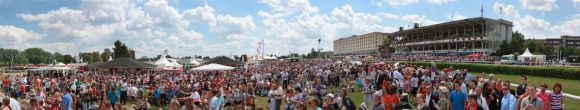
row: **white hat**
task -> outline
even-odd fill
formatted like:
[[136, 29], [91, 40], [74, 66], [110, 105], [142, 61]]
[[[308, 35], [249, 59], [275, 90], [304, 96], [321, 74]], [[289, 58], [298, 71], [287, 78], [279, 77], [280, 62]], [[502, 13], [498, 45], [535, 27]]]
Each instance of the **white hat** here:
[[332, 94], [328, 94], [325, 96], [329, 97], [334, 98], [334, 95]]

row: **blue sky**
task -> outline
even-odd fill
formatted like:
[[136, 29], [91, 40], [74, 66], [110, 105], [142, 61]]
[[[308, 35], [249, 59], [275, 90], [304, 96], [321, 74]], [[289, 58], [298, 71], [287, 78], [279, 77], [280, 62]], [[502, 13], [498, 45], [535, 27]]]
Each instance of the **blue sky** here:
[[167, 48], [172, 56], [189, 56], [198, 55], [211, 56], [237, 54], [248, 54], [253, 56], [256, 52], [257, 42], [264, 39], [265, 43], [266, 54], [273, 54], [284, 55], [292, 52], [305, 53], [318, 46], [317, 39], [322, 39], [321, 47], [325, 50], [332, 50], [332, 41], [340, 38], [372, 32], [393, 32], [401, 26], [406, 27], [413, 23], [419, 23], [423, 26], [451, 21], [451, 14], [455, 20], [480, 16], [480, 11], [483, 5], [483, 16], [494, 19], [505, 19], [514, 23], [514, 29], [523, 33], [528, 38], [551, 38], [563, 35], [580, 35], [580, 0], [396, 0], [261, 0], [257, 1], [243, 0], [85, 0], [0, 0], [0, 47], [7, 48], [23, 49], [33, 47], [40, 47], [52, 52], [71, 54], [82, 52], [101, 51], [105, 48], [112, 48], [114, 40], [120, 40], [137, 51], [137, 56], [153, 56], [159, 54]]

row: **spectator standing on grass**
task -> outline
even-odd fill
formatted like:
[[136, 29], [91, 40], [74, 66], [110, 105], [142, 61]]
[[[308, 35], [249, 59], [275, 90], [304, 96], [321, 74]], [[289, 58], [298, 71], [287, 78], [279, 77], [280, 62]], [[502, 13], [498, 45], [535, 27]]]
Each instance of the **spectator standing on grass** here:
[[[114, 109], [112, 110], [116, 110], [115, 108], [118, 96], [117, 95], [115, 92], [114, 88], [113, 87], [109, 87], [111, 88], [107, 91], [107, 98], [108, 98], [112, 108]], [[66, 99], [63, 99], [63, 103], [64, 101]]]
[[450, 97], [451, 102], [453, 110], [464, 110], [466, 103], [467, 97], [465, 93], [460, 90], [461, 86], [460, 82], [455, 82], [454, 85], [455, 90], [451, 92]]
[[[73, 102], [72, 96], [71, 96], [68, 88], [65, 88], [64, 95], [62, 99], [61, 106], [62, 109], [65, 110], [72, 110], [72, 106]], [[16, 109], [14, 110], [20, 110], [18, 109], [20, 108]]]
[[474, 94], [472, 94], [467, 97], [469, 97], [467, 102], [467, 106], [466, 106], [465, 110], [482, 110], [484, 109], [480, 106], [482, 105], [479, 105], [477, 101], [476, 101], [478, 96]]
[[535, 94], [536, 96], [537, 97], [541, 99], [543, 103], [543, 108], [541, 109], [548, 110], [550, 107], [550, 103], [549, 105], [550, 101], [549, 98], [549, 94], [546, 90], [548, 87], [546, 83], [544, 81], [541, 85], [541, 90], [539, 91]]
[[425, 102], [424, 95], [422, 94], [417, 94], [416, 96], [417, 106], [417, 110], [429, 110], [429, 106], [425, 104]]
[[516, 110], [516, 105], [517, 107], [516, 100], [515, 96], [511, 93], [510, 92], [510, 88], [509, 83], [510, 85], [509, 81], [505, 81], [504, 85], [502, 87], [501, 93], [502, 91], [503, 96], [501, 100], [501, 110]]
[[370, 82], [370, 79], [365, 79], [364, 92], [363, 91], [364, 97], [364, 101], [365, 105], [368, 109], [372, 109], [373, 108], [372, 97], [372, 96], [374, 92], [374, 88]]
[[527, 81], [527, 77], [523, 75], [522, 75], [520, 79], [521, 80], [521, 84], [517, 87], [517, 92], [516, 97], [518, 97], [518, 98], [525, 93], [526, 93]]
[[381, 99], [381, 97], [380, 93], [376, 92], [378, 93], [374, 93], [373, 96], [373, 106], [371, 110], [386, 110], [385, 105]]
[[487, 104], [488, 102], [485, 97], [484, 97], [482, 93], [483, 91], [483, 90], [482, 86], [477, 86], [475, 92], [475, 93], [477, 97], [476, 99], [478, 104], [482, 107], [483, 110], [490, 110], [488, 104]]
[[563, 104], [563, 94], [561, 92], [561, 84], [559, 83], [555, 83], [553, 87], [553, 92], [549, 94], [550, 109], [553, 110], [562, 110], [564, 109]]
[[524, 98], [521, 102], [521, 110], [539, 110], [543, 108], [543, 103], [541, 99], [537, 97], [536, 97], [535, 93], [537, 92], [535, 85], [531, 84], [525, 89], [527, 90], [526, 94], [530, 94], [528, 96]]
[[218, 110], [220, 109], [220, 105], [219, 100], [218, 98], [221, 93], [219, 91], [215, 90], [211, 92], [211, 96], [212, 96], [210, 100], [210, 106], [209, 110]]
[[436, 110], [448, 110], [451, 108], [449, 107], [450, 103], [448, 98], [449, 94], [449, 90], [445, 87], [441, 86], [443, 87], [439, 87], [440, 94], [439, 95], [439, 100], [436, 104], [435, 102], [435, 106], [434, 106]]
[[20, 106], [19, 102], [15, 99], [16, 93], [14, 92], [10, 92], [9, 97], [10, 95], [9, 102], [10, 100], [9, 105], [12, 110], [20, 110]]

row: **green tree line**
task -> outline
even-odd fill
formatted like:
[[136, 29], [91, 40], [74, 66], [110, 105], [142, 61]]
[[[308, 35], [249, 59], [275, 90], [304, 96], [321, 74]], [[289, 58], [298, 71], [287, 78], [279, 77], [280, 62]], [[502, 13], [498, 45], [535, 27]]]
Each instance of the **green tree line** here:
[[579, 56], [580, 56], [580, 49], [572, 47], [569, 47], [565, 48], [561, 45], [555, 47], [547, 45], [546, 45], [542, 42], [533, 39], [529, 39], [525, 40], [525, 36], [521, 33], [517, 31], [512, 34], [512, 38], [510, 42], [508, 42], [504, 41], [501, 46], [500, 44], [500, 48], [497, 52], [496, 50], [496, 55], [500, 56], [503, 55], [513, 54], [517, 56], [518, 55], [524, 52], [526, 48], [531, 52], [534, 54], [549, 55], [555, 56], [559, 54], [558, 52], [562, 52], [563, 55], [570, 56], [574, 55]]
[[[134, 58], [134, 55], [131, 55], [127, 46], [123, 43], [119, 41], [115, 41], [113, 50], [107, 48], [103, 49], [102, 53], [98, 51], [92, 52], [82, 52], [77, 55], [64, 54], [57, 52], [52, 53], [40, 48], [28, 48], [22, 51], [17, 50], [13, 49], [0, 48], [0, 66], [18, 65], [27, 64], [47, 64], [62, 63], [67, 64], [81, 62], [88, 63], [92, 63], [103, 62], [107, 61], [111, 58], [113, 59], [120, 58]], [[75, 55], [82, 59], [74, 59]], [[81, 61], [75, 61], [77, 60], [83, 60]]]

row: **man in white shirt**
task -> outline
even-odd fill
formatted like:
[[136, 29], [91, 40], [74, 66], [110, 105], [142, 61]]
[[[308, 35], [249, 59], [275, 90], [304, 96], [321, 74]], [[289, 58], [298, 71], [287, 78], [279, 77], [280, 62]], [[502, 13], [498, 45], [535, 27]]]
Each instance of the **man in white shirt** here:
[[268, 94], [268, 95], [270, 98], [270, 108], [271, 106], [270, 110], [280, 110], [280, 108], [282, 101], [283, 95], [283, 91], [281, 87], [274, 83], [271, 89]]
[[129, 100], [135, 100], [137, 96], [138, 88], [134, 86], [133, 87], [130, 83], [129, 85], [130, 87], [128, 89], [129, 96]]
[[11, 106], [9, 107], [13, 109], [11, 110], [21, 110], [20, 105], [19, 107], [19, 103], [15, 98], [14, 100], [15, 96], [15, 92], [11, 92], [9, 96], [10, 96], [9, 100], [10, 100], [9, 106]]
[[482, 110], [489, 110], [489, 109], [486, 99], [482, 94], [482, 88], [481, 86], [477, 86], [476, 89], [476, 95], [478, 96], [477, 101], [478, 105], [482, 105], [480, 106], [484, 109]]
[[392, 71], [393, 77], [392, 75], [393, 79], [396, 79], [396, 82], [399, 88], [404, 86], [404, 82], [403, 84], [404, 81], [403, 76], [400, 72], [400, 69], [395, 70], [393, 73]]

